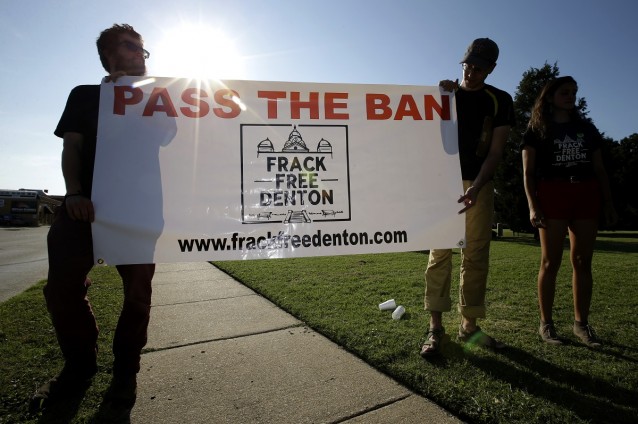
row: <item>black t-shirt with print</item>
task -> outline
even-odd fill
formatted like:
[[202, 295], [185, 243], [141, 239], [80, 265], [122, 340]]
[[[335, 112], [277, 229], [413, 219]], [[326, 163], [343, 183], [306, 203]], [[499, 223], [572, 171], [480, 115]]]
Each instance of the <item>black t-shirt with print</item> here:
[[581, 122], [554, 123], [549, 127], [548, 136], [543, 140], [532, 130], [528, 129], [523, 137], [523, 147], [528, 146], [533, 147], [536, 152], [535, 158], [536, 176], [542, 178], [562, 178], [575, 177], [579, 179], [594, 178], [595, 174], [593, 166], [593, 153], [601, 148], [602, 136], [593, 124], [583, 121]]
[[54, 132], [55, 135], [62, 138], [66, 132], [75, 132], [83, 135], [83, 141], [81, 155], [80, 181], [83, 194], [90, 196], [91, 194], [96, 146], [99, 110], [100, 89], [100, 85], [82, 85], [74, 88], [69, 95], [64, 111], [58, 124]]

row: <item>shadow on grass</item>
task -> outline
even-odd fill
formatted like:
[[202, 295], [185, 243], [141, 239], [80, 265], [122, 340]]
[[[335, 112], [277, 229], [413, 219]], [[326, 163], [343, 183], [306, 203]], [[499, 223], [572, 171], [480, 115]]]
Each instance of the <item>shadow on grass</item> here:
[[[638, 392], [615, 386], [586, 374], [566, 370], [544, 360], [538, 358], [521, 349], [509, 347], [499, 355], [519, 365], [508, 364], [506, 360], [500, 360], [495, 356], [483, 357], [472, 355], [467, 356], [468, 361], [498, 379], [512, 386], [567, 409], [583, 420], [593, 422], [609, 422], [610, 418], [616, 423], [635, 423], [636, 405], [635, 400], [638, 396]], [[569, 381], [569, 389], [564, 385]]]
[[630, 232], [609, 232], [605, 231], [605, 232], [599, 234], [600, 237], [607, 238], [615, 238], [638, 239], [638, 231]]
[[498, 237], [495, 241], [505, 242], [518, 244], [524, 246], [531, 246], [538, 247], [540, 246], [540, 242], [532, 237], [515, 237]]
[[88, 385], [78, 392], [67, 395], [63, 400], [49, 406], [44, 409], [38, 421], [39, 424], [52, 424], [67, 423], [72, 422], [78, 413], [80, 406], [89, 387]]
[[602, 240], [598, 239], [595, 244], [595, 251], [615, 252], [626, 253], [638, 253], [638, 243], [632, 243], [625, 241], [618, 241]]
[[608, 355], [620, 360], [622, 360], [634, 363], [638, 363], [638, 359], [616, 352], [610, 351], [610, 349], [615, 349], [629, 351], [636, 353], [638, 353], [638, 349], [627, 346], [614, 343], [603, 340], [603, 346], [606, 348], [599, 353], [603, 354]]

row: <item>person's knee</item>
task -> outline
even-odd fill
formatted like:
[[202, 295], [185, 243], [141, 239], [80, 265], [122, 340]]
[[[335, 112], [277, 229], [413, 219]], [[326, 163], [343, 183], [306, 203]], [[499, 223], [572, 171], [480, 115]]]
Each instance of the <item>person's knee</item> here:
[[560, 268], [561, 264], [561, 260], [556, 260], [551, 258], [543, 257], [541, 260], [540, 269], [542, 273], [552, 275], [556, 275]]
[[573, 263], [583, 266], [591, 266], [592, 261], [593, 257], [593, 254], [589, 253], [581, 253], [577, 252], [570, 256]]
[[125, 292], [124, 300], [124, 304], [127, 305], [127, 304], [136, 309], [150, 309], [151, 305], [151, 292], [143, 290], [130, 290], [127, 292]]
[[452, 251], [448, 249], [439, 249], [435, 250], [432, 250], [428, 258], [428, 268], [439, 267], [451, 267]]
[[142, 301], [142, 302], [128, 299], [124, 301], [123, 307], [123, 311], [126, 311], [127, 314], [134, 315], [140, 317], [148, 317], [150, 314], [151, 306], [150, 302], [146, 302]]
[[43, 289], [44, 296], [48, 308], [71, 308], [79, 303], [83, 304], [86, 302], [87, 286], [85, 285], [86, 277], [82, 277], [61, 279], [53, 278], [49, 274], [49, 279]]

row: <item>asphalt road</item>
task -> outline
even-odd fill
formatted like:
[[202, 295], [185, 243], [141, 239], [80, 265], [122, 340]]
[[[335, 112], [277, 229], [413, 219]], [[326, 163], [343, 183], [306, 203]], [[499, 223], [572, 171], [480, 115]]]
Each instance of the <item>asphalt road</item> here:
[[50, 226], [40, 227], [0, 227], [0, 303], [5, 301], [27, 289], [39, 281], [47, 278], [48, 266], [48, 257], [46, 245], [46, 237]]

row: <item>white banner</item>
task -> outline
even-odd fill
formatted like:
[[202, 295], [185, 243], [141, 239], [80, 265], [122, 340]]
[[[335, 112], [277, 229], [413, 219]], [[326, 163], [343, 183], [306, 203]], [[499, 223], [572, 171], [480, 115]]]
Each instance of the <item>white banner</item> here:
[[410, 251], [464, 246], [464, 220], [457, 200], [462, 192], [454, 97], [436, 87], [206, 80], [125, 77], [101, 87], [99, 124], [92, 197], [97, 215], [93, 224], [94, 255], [97, 263], [117, 264], [274, 258]]

